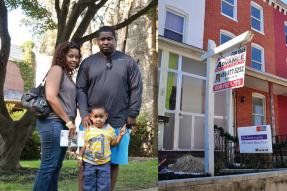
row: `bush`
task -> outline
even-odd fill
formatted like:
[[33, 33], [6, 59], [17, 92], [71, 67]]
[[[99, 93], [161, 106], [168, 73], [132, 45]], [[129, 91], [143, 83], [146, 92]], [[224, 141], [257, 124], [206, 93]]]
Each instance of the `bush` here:
[[21, 155], [21, 160], [33, 160], [40, 159], [40, 139], [38, 131], [34, 131], [32, 135], [26, 142]]
[[151, 127], [149, 125], [150, 122], [147, 119], [147, 113], [141, 113], [137, 119], [137, 125], [132, 129], [130, 142], [129, 147], [129, 156], [145, 157], [149, 156], [153, 156], [154, 154], [152, 151], [152, 142], [153, 136]]

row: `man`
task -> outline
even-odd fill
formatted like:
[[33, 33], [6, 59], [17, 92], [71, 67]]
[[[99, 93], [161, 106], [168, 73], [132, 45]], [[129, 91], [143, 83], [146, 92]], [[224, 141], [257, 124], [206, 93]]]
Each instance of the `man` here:
[[[142, 90], [142, 81], [139, 69], [135, 61], [129, 56], [119, 51], [115, 51], [116, 43], [116, 37], [115, 32], [112, 27], [104, 26], [97, 31], [97, 43], [101, 51], [85, 59], [80, 66], [77, 78], [76, 87], [77, 85], [77, 99], [83, 126], [87, 127], [92, 124], [89, 117], [89, 110], [92, 105], [102, 105], [106, 107], [109, 114], [107, 122], [113, 127], [115, 128], [117, 135], [120, 130], [119, 128], [127, 124], [127, 126], [131, 126], [135, 125], [137, 116], [138, 116], [141, 104]], [[128, 147], [130, 136], [127, 132], [118, 146], [112, 147], [111, 166], [111, 190], [114, 189], [119, 170], [119, 164], [128, 164]]]

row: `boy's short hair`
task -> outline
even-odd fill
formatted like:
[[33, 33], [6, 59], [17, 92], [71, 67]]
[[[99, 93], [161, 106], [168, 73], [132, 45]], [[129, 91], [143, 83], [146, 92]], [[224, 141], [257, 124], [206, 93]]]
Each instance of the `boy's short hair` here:
[[108, 112], [105, 106], [101, 105], [95, 105], [91, 107], [90, 112], [91, 112], [96, 109], [103, 109], [105, 113], [109, 113]]
[[101, 27], [100, 27], [96, 33], [96, 38], [98, 38], [100, 33], [103, 32], [111, 32], [115, 38], [116, 40], [116, 34], [114, 28], [111, 26], [103, 26]]

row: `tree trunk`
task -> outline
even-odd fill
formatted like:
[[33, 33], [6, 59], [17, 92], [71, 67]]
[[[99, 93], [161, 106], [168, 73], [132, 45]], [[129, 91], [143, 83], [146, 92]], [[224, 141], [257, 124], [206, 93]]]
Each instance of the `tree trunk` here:
[[152, 15], [153, 13], [152, 20], [152, 48], [151, 46], [152, 52], [152, 75], [153, 95], [153, 117], [152, 121], [154, 130], [153, 151], [153, 152], [156, 156], [157, 155], [158, 147], [157, 149], [158, 141], [157, 143], [158, 137], [158, 82], [157, 84], [158, 78], [158, 66], [157, 49], [156, 45], [157, 39], [157, 22], [156, 24], [157, 18], [157, 8], [155, 5], [152, 9]]
[[20, 121], [12, 122], [14, 121], [7, 120], [3, 122], [1, 119], [0, 128], [4, 128], [8, 130], [7, 131], [6, 133], [0, 135], [0, 172], [7, 172], [14, 171], [20, 168], [21, 167], [19, 163], [21, 154], [23, 149], [25, 145], [26, 140], [31, 136], [34, 130], [35, 124], [32, 115], [28, 113], [23, 116], [23, 117]]

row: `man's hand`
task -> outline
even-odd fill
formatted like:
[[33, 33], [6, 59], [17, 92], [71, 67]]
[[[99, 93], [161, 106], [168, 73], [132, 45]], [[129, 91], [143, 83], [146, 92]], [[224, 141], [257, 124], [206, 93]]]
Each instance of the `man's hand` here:
[[135, 125], [136, 125], [136, 118], [128, 117], [127, 122], [127, 127], [131, 127]]
[[88, 128], [92, 125], [92, 121], [90, 120], [90, 116], [89, 115], [85, 116], [82, 120], [82, 125], [85, 127], [83, 128]]

